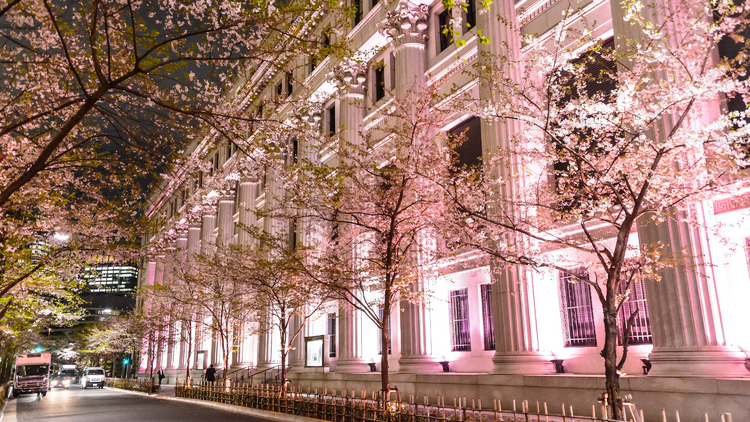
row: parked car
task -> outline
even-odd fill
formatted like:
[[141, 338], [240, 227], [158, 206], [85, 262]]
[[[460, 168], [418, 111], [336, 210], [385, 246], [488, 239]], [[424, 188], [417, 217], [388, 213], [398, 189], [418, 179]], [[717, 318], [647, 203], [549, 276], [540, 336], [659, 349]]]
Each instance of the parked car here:
[[91, 386], [97, 386], [100, 388], [104, 388], [105, 376], [105, 370], [101, 367], [90, 367], [84, 369], [83, 375], [81, 378], [81, 389], [85, 389]]

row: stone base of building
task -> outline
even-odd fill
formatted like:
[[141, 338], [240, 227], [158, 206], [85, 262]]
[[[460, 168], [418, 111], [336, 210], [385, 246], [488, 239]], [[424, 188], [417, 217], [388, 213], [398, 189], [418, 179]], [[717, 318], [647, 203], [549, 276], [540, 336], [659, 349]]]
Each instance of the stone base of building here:
[[421, 374], [438, 373], [443, 372], [441, 364], [433, 358], [427, 357], [402, 357], [398, 361], [399, 366], [398, 373], [405, 374]]
[[750, 377], [750, 371], [746, 366], [747, 355], [737, 350], [709, 350], [705, 351], [683, 350], [667, 350], [661, 349], [650, 353], [649, 358], [652, 368], [649, 372], [649, 376], [687, 376], [731, 378], [736, 377]]
[[[390, 374], [390, 384], [392, 388], [398, 387], [402, 398], [414, 393], [421, 403], [425, 395], [434, 406], [438, 396], [444, 397], [446, 405], [453, 403], [454, 398], [480, 399], [484, 408], [492, 408], [493, 400], [500, 400], [504, 409], [511, 409], [514, 399], [519, 407], [522, 400], [528, 400], [533, 411], [538, 400], [541, 406], [546, 402], [551, 413], [559, 413], [563, 403], [568, 410], [572, 405], [575, 414], [590, 414], [592, 405], [599, 407], [596, 399], [604, 392], [605, 385], [604, 376], [558, 374], [537, 376], [449, 373], [445, 374]], [[721, 413], [731, 413], [734, 421], [750, 421], [750, 378], [735, 379], [676, 377], [627, 376], [621, 379], [621, 390], [624, 395], [631, 395], [638, 409], [643, 410], [646, 421], [661, 420], [661, 409], [666, 409], [670, 415], [679, 409], [681, 422], [705, 422], [704, 414], [708, 413], [710, 420], [720, 420]], [[358, 392], [365, 388], [368, 395], [380, 389], [380, 374], [303, 373], [290, 375], [293, 385], [354, 390]]]
[[556, 370], [554, 365], [551, 361], [555, 358], [551, 355], [541, 354], [505, 355], [499, 355], [495, 354], [492, 359], [493, 367], [492, 374], [515, 374], [534, 375], [555, 374]]
[[[370, 361], [362, 359], [346, 359], [346, 360], [339, 358], [336, 362], [336, 372], [341, 373], [364, 373], [369, 372], [369, 366], [368, 364]], [[378, 367], [380, 366], [380, 362], [377, 362]]]

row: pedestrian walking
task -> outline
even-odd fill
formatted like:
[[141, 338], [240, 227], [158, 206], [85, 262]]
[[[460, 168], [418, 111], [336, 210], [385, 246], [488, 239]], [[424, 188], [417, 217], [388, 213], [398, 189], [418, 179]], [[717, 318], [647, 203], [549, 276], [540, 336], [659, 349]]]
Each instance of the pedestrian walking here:
[[162, 366], [159, 370], [157, 373], [158, 378], [159, 382], [159, 385], [161, 385], [162, 381], [165, 377], [164, 371]]
[[207, 381], [212, 383], [215, 382], [215, 377], [216, 371], [212, 363], [207, 370], [205, 374], [206, 380]]

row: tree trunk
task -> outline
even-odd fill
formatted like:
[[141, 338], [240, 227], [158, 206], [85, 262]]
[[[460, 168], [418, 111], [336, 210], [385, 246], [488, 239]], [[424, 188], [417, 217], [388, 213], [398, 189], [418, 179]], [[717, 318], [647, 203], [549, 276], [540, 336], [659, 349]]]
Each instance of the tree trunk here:
[[191, 367], [192, 345], [192, 331], [191, 329], [187, 331], [187, 340], [186, 363], [186, 379], [190, 378], [191, 374]]
[[[621, 407], [620, 404], [620, 377], [617, 370], [617, 344], [618, 334], [617, 317], [616, 308], [605, 312], [605, 344], [602, 353], [605, 360], [605, 382], [610, 410], [610, 418], [619, 420]], [[615, 308], [614, 303], [608, 305], [608, 307]]]
[[381, 355], [381, 389], [386, 397], [383, 398], [387, 400], [387, 395], [390, 390], [389, 383], [389, 357], [388, 352], [390, 343], [390, 339], [388, 335], [388, 323], [389, 323], [391, 307], [390, 284], [386, 284], [383, 307], [383, 312], [381, 332], [381, 342], [382, 346]]

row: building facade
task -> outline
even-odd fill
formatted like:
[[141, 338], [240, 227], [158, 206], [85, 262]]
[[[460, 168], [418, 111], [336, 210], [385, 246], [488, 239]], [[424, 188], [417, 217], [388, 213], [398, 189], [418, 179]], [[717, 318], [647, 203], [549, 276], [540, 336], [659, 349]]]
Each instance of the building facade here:
[[[553, 271], [518, 270], [516, 277], [494, 279], [487, 260], [479, 254], [433, 284], [434, 300], [423, 306], [404, 304], [392, 313], [390, 349], [383, 351], [374, 325], [358, 311], [343, 310], [308, 321], [291, 356], [292, 379], [300, 385], [372, 390], [380, 388], [378, 374], [369, 372], [373, 363], [376, 371], [382, 353], [389, 353], [393, 382], [402, 392], [445, 397], [476, 397], [489, 403], [496, 398], [567, 403], [586, 410], [604, 389], [600, 351], [605, 338], [601, 306], [587, 285], [568, 283], [566, 275]], [[621, 312], [625, 316], [638, 309], [621, 389], [653, 414], [661, 408], [679, 409], [683, 414], [734, 412], [735, 420], [750, 419], [746, 402], [750, 404], [750, 309], [745, 302], [750, 293], [750, 226], [736, 224], [750, 215], [750, 193], [740, 192], [697, 205], [705, 219], [725, 226], [723, 236], [744, 247], [732, 248], [718, 236], [675, 222], [642, 229], [632, 235], [633, 242], [660, 241], [676, 249], [691, 248], [712, 261], [666, 269], [661, 282], [637, 284]], [[456, 22], [462, 43], [450, 42], [441, 30], [452, 20], [440, 1], [359, 0], [352, 27], [342, 35], [362, 51], [376, 51], [365, 68], [353, 68], [330, 57], [314, 65], [298, 66], [293, 76], [321, 100], [320, 124], [348, 140], [356, 140], [360, 129], [375, 126], [391, 95], [402, 95], [410, 86], [455, 85], [478, 96], [488, 95], [464, 72], [484, 51], [499, 55], [523, 55], [519, 33], [494, 17], [513, 23], [524, 34], [546, 34], [556, 25], [569, 3], [557, 1], [496, 1], [486, 10], [473, 3], [462, 15], [462, 22], [472, 24], [470, 30]], [[238, 223], [272, 230], [271, 221], [258, 220], [251, 209], [265, 207], [266, 191], [280, 188], [270, 176], [262, 184], [240, 179], [234, 190], [221, 193], [213, 210], [205, 211], [199, 220], [177, 222], [184, 213], [185, 195], [193, 195], [198, 181], [170, 180], [170, 188], [154, 200], [150, 213], [170, 221], [163, 230], [175, 232], [175, 247], [198, 252], [218, 236], [234, 237], [236, 242], [247, 242], [233, 227]], [[575, 1], [579, 21], [594, 22], [593, 36], [606, 41], [625, 31], [623, 6], [614, 0]], [[278, 365], [279, 345], [272, 334], [248, 335], [232, 353], [232, 370], [248, 368], [245, 373]], [[503, 144], [509, 127], [470, 116], [460, 116], [444, 130], [464, 133], [479, 151]], [[263, 74], [245, 82], [270, 96], [282, 91], [298, 95], [287, 74]], [[192, 347], [195, 378], [211, 364], [222, 366], [215, 342], [208, 337]], [[169, 375], [180, 377], [184, 370], [185, 344], [171, 342], [158, 359]], [[326, 367], [306, 366], [305, 338], [325, 338]], [[238, 153], [230, 146], [206, 154], [213, 172], [231, 168]], [[163, 282], [165, 268], [153, 257], [145, 257], [140, 284]], [[570, 262], [573, 251], [551, 249], [550, 254]], [[334, 80], [335, 69], [354, 75], [344, 82]], [[479, 41], [477, 28], [490, 38], [486, 44]], [[144, 239], [144, 245], [159, 239], [159, 232]], [[324, 17], [316, 29], [330, 23]], [[336, 86], [347, 88], [333, 93]]]

